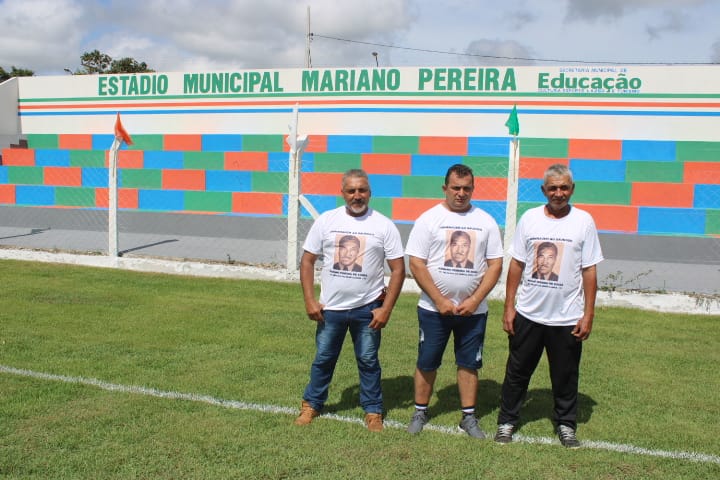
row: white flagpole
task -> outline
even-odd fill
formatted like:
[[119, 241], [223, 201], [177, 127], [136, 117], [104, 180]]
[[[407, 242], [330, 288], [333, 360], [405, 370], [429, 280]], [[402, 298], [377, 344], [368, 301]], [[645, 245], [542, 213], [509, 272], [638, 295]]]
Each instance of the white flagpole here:
[[110, 149], [108, 175], [108, 195], [109, 199], [108, 212], [108, 234], [109, 238], [108, 255], [113, 258], [118, 257], [118, 233], [117, 224], [118, 202], [118, 188], [117, 175], [118, 153], [122, 140], [116, 136]]
[[286, 141], [290, 147], [289, 156], [288, 179], [288, 212], [287, 223], [288, 227], [287, 240], [287, 270], [289, 275], [297, 273], [297, 250], [298, 246], [297, 235], [297, 230], [300, 210], [299, 209], [299, 204], [301, 200], [300, 189], [300, 182], [301, 160], [303, 150], [307, 143], [307, 136], [298, 136], [298, 103], [293, 108], [291, 122], [289, 126], [290, 132]]
[[510, 262], [509, 248], [515, 232], [516, 221], [518, 201], [518, 187], [519, 169], [520, 145], [518, 137], [514, 136], [510, 143], [510, 150], [509, 154], [506, 211], [504, 237], [503, 241], [505, 253], [503, 263], [503, 271], [507, 273]]

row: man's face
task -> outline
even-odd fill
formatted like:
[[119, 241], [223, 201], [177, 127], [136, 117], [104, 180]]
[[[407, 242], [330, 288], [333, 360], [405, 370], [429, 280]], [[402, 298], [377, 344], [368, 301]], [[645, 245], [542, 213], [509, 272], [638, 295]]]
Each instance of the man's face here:
[[449, 210], [457, 212], [464, 212], [469, 209], [473, 191], [474, 189], [473, 178], [470, 174], [462, 178], [453, 172], [449, 176], [447, 185], [443, 185], [443, 191], [446, 197], [446, 205]]
[[469, 251], [470, 247], [470, 243], [466, 237], [462, 236], [458, 236], [450, 245], [450, 250], [452, 261], [455, 263], [460, 264], [464, 263], [468, 256]]
[[545, 247], [538, 250], [536, 260], [538, 273], [544, 277], [547, 277], [552, 271], [554, 265], [556, 261], [556, 254], [553, 248]]
[[346, 241], [340, 244], [339, 249], [339, 263], [345, 267], [351, 267], [355, 262], [358, 256], [359, 252], [359, 246], [355, 242], [351, 241]]
[[548, 200], [548, 207], [550, 211], [557, 212], [565, 210], [574, 191], [574, 185], [567, 174], [562, 176], [553, 176], [548, 178], [548, 179], [542, 187], [542, 191]]
[[366, 213], [368, 206], [371, 193], [367, 179], [360, 177], [347, 177], [343, 183], [342, 190], [342, 194], [347, 206], [348, 214], [355, 216], [360, 216]]

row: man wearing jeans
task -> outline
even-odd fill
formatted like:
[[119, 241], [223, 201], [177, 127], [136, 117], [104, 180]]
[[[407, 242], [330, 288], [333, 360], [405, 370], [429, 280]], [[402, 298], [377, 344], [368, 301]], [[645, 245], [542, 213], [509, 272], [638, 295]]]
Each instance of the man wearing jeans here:
[[[316, 354], [310, 370], [310, 380], [304, 391], [300, 414], [295, 421], [295, 425], [308, 425], [319, 415], [328, 397], [329, 385], [348, 329], [353, 342], [360, 383], [360, 403], [365, 413], [365, 424], [370, 431], [383, 431], [383, 402], [381, 384], [381, 368], [378, 356], [381, 339], [381, 331], [386, 325], [404, 282], [405, 270], [401, 238], [397, 227], [386, 217], [368, 206], [371, 193], [367, 174], [357, 168], [344, 173], [341, 189], [346, 205], [326, 212], [319, 216], [311, 228], [304, 243], [300, 267], [300, 278], [307, 316], [317, 323], [315, 336]], [[362, 259], [362, 269], [335, 269], [341, 263], [348, 235], [354, 236], [360, 246], [354, 259]], [[320, 298], [315, 299], [314, 282], [315, 263], [319, 256], [323, 257]], [[386, 292], [384, 284], [386, 260], [390, 270], [390, 278]]]
[[[496, 283], [501, 273], [503, 252], [498, 225], [490, 215], [471, 204], [474, 182], [472, 170], [465, 165], [455, 164], [448, 169], [443, 187], [445, 201], [428, 210], [418, 218], [410, 234], [406, 249], [412, 274], [422, 291], [418, 306], [419, 335], [418, 354], [414, 379], [415, 412], [408, 427], [408, 433], [418, 434], [429, 420], [428, 409], [437, 372], [451, 334], [453, 335], [458, 387], [462, 414], [459, 427], [473, 438], [484, 438], [485, 434], [479, 428], [475, 413], [478, 384], [478, 370], [482, 365], [482, 357], [488, 308], [486, 298]], [[459, 239], [465, 240], [461, 259], [457, 258], [457, 243]]]

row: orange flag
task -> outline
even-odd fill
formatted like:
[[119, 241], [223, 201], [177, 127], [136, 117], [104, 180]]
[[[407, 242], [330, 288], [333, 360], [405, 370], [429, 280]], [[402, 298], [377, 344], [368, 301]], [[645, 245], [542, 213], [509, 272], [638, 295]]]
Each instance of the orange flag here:
[[118, 111], [115, 126], [115, 137], [120, 138], [128, 145], [132, 145], [133, 143], [131, 138], [123, 126], [120, 119], [120, 115]]

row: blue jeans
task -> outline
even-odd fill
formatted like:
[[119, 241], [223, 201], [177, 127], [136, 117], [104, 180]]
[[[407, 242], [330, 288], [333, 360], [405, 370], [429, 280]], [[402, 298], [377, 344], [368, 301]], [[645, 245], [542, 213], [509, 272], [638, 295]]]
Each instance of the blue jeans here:
[[359, 374], [360, 388], [360, 404], [366, 413], [383, 413], [383, 404], [381, 382], [381, 368], [378, 356], [381, 340], [381, 331], [369, 328], [372, 317], [372, 310], [381, 306], [381, 302], [373, 302], [367, 305], [353, 309], [341, 311], [323, 310], [324, 321], [317, 324], [315, 339], [317, 352], [310, 371], [310, 380], [302, 397], [315, 409], [320, 411], [327, 400], [329, 387], [343, 344], [348, 329], [353, 342]]

